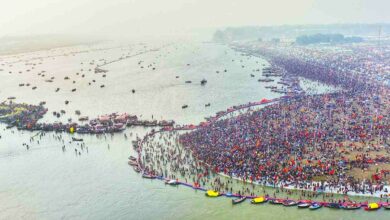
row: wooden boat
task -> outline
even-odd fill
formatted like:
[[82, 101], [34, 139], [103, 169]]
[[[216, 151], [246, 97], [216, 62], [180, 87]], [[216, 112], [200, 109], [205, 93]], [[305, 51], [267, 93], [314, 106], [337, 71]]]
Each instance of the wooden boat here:
[[187, 108], [189, 106], [187, 105], [183, 105], [182, 108], [183, 109]]
[[138, 166], [138, 163], [135, 161], [129, 160], [128, 163], [129, 165], [134, 166]]
[[78, 138], [72, 137], [73, 142], [74, 141], [78, 141], [79, 142], [84, 140], [82, 138]]
[[179, 184], [180, 183], [176, 180], [171, 179], [173, 180], [165, 180], [165, 184], [166, 184], [174, 186]]
[[390, 203], [386, 203], [388, 204], [383, 204], [382, 207], [387, 210], [390, 210]]
[[300, 203], [299, 205], [298, 203], [298, 208], [308, 208], [312, 205], [309, 203]]
[[325, 205], [326, 207], [335, 209], [339, 209], [342, 207], [337, 203], [329, 203]]
[[257, 82], [273, 82], [274, 80], [273, 79], [265, 78], [266, 79], [261, 78], [257, 80], [259, 81]]
[[141, 176], [144, 178], [149, 179], [155, 179], [156, 177], [156, 176], [149, 174], [145, 173]]
[[269, 201], [270, 204], [279, 205], [283, 204], [284, 200], [280, 199], [273, 199]]
[[322, 207], [322, 205], [316, 203], [312, 204], [309, 208], [311, 210], [316, 210]]
[[232, 199], [232, 204], [235, 205], [241, 203], [246, 200], [246, 197], [239, 197], [241, 198]]
[[287, 201], [283, 202], [283, 206], [295, 206], [299, 203], [298, 202], [291, 200], [285, 200]]
[[133, 156], [129, 156], [128, 159], [134, 161], [138, 160], [137, 159], [137, 158]]
[[138, 173], [142, 172], [140, 171], [142, 170], [138, 167], [140, 166], [133, 166], [134, 171]]
[[361, 205], [359, 204], [348, 204], [344, 206], [343, 205], [343, 209], [348, 210], [354, 210], [362, 208], [361, 207]]
[[251, 203], [254, 204], [259, 204], [267, 202], [269, 200], [265, 197], [261, 196], [262, 197], [257, 197], [251, 200]]

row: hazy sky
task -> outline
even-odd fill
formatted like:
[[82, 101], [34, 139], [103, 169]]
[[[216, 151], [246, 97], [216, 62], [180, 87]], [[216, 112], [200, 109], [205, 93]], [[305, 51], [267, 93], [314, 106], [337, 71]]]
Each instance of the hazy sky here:
[[95, 34], [118, 35], [152, 35], [160, 33], [182, 33], [192, 29], [247, 25], [269, 25], [292, 24], [323, 23], [363, 23], [390, 22], [390, 0], [247, 0], [119, 0], [0, 0], [0, 36], [8, 35], [47, 34]]

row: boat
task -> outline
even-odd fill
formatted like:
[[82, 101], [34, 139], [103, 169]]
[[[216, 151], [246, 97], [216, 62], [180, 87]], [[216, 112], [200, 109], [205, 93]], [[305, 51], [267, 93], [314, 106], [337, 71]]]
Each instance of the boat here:
[[269, 201], [270, 204], [279, 205], [283, 204], [284, 200], [280, 199], [273, 199]]
[[183, 109], [187, 108], [189, 106], [187, 105], [183, 105], [182, 108]]
[[134, 166], [138, 166], [138, 163], [135, 161], [129, 160], [128, 163], [129, 165]]
[[185, 83], [192, 83], [192, 81], [185, 81]]
[[299, 203], [298, 202], [291, 200], [285, 200], [287, 201], [283, 202], [283, 206], [295, 206]]
[[172, 179], [170, 180], [166, 180], [165, 183], [166, 184], [174, 186], [174, 185], [178, 185], [180, 183], [176, 180]]
[[264, 203], [268, 201], [268, 199], [262, 196], [261, 197], [257, 197], [252, 199], [251, 202], [253, 204], [259, 204]]
[[137, 158], [133, 156], [129, 156], [128, 159], [134, 161], [138, 160], [137, 159]]
[[318, 209], [322, 207], [323, 206], [317, 203], [312, 204], [309, 208], [310, 210], [314, 210]]
[[353, 210], [360, 209], [361, 207], [361, 205], [357, 203], [350, 203], [352, 204], [347, 204], [343, 206], [343, 209], [348, 210]]
[[384, 203], [386, 204], [382, 204], [382, 207], [387, 210], [390, 210], [390, 203]]
[[84, 140], [82, 138], [78, 138], [72, 137], [72, 141], [78, 141], [79, 142]]
[[367, 211], [374, 211], [380, 209], [381, 205], [380, 207], [380, 204], [376, 203], [369, 203], [365, 209]]
[[340, 209], [341, 207], [342, 206], [338, 203], [332, 203], [334, 202], [325, 204], [325, 207], [336, 209]]
[[213, 190], [209, 190], [204, 194], [208, 197], [219, 197], [221, 194], [218, 192]]
[[329, 203], [325, 205], [326, 207], [336, 209], [340, 209], [341, 208], [340, 204], [336, 203]]
[[207, 80], [206, 79], [202, 79], [201, 81], [201, 85], [205, 85], [207, 82]]
[[133, 166], [134, 171], [138, 173], [142, 172], [141, 171], [140, 167], [138, 166]]
[[275, 80], [266, 78], [265, 79], [261, 78], [257, 80], [259, 81], [257, 82], [272, 82]]
[[145, 173], [141, 176], [144, 178], [149, 179], [155, 179], [156, 177], [156, 176], [149, 174]]
[[241, 203], [246, 200], [246, 197], [239, 197], [241, 198], [232, 199], [232, 203], [233, 205]]
[[233, 197], [233, 194], [229, 192], [224, 194], [226, 197]]
[[308, 208], [312, 205], [309, 203], [300, 203], [299, 205], [298, 203], [298, 208]]

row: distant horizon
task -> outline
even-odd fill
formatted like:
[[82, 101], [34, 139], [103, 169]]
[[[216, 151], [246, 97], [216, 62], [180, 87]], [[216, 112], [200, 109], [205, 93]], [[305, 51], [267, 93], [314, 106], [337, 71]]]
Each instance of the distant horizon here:
[[0, 36], [21, 36], [39, 34], [74, 34], [78, 36], [89, 35], [113, 37], [118, 36], [141, 36], [176, 35], [185, 35], [189, 33], [228, 27], [259, 26], [279, 26], [325, 24], [386, 24], [390, 22], [390, 14], [388, 10], [390, 6], [390, 0], [329, 0], [325, 1], [317, 0], [297, 0], [293, 1], [277, 0], [270, 1], [264, 0], [247, 0], [237, 1], [215, 0], [211, 1], [203, 0], [168, 0], [164, 1], [146, 0], [114, 0], [110, 1], [100, 0], [15, 0], [4, 3], [0, 9]]

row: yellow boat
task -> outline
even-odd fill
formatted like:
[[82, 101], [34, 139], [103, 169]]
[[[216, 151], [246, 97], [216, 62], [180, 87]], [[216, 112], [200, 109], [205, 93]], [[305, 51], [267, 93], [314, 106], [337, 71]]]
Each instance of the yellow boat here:
[[369, 203], [365, 209], [367, 211], [376, 210], [380, 208], [381, 206], [377, 203]]
[[260, 204], [266, 202], [267, 200], [265, 197], [261, 196], [262, 197], [257, 197], [251, 200], [251, 203], [254, 204]]
[[211, 197], [216, 197], [220, 196], [220, 193], [216, 191], [212, 190], [208, 190], [205, 194], [206, 196]]

